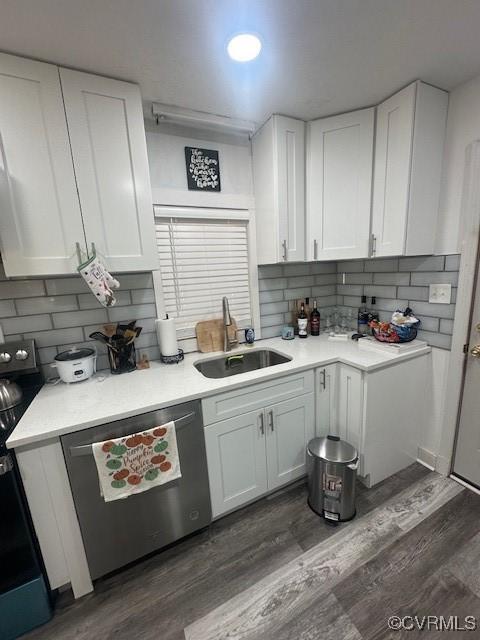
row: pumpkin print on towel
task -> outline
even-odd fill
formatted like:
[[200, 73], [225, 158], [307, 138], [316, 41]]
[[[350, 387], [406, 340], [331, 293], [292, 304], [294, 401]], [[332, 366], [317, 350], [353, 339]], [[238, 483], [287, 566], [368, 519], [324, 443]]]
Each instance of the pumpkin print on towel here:
[[93, 445], [93, 450], [99, 476], [102, 493], [106, 501], [121, 497], [126, 497], [131, 494], [146, 490], [158, 484], [162, 484], [181, 476], [176, 439], [175, 426], [173, 422], [146, 431], [129, 435]]

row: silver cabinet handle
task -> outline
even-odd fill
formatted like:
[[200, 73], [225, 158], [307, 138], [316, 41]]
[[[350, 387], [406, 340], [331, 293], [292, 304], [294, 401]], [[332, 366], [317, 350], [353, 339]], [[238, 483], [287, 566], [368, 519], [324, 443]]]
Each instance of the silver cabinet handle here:
[[321, 375], [322, 375], [320, 383], [323, 390], [326, 390], [326, 369], [324, 369], [321, 371]]
[[283, 253], [283, 260], [286, 261], [287, 261], [287, 241], [285, 240], [284, 239], [282, 243]]
[[268, 412], [269, 420], [269, 425], [272, 432], [274, 431], [274, 423], [273, 410], [271, 410]]
[[371, 237], [371, 255], [374, 256], [375, 256], [376, 252], [376, 248], [377, 240], [376, 236], [372, 232]]
[[263, 412], [259, 414], [260, 426], [260, 431], [261, 435], [264, 435], [265, 431], [264, 424], [264, 416]]
[[314, 243], [314, 260], [317, 260], [318, 258], [318, 242], [315, 238]]

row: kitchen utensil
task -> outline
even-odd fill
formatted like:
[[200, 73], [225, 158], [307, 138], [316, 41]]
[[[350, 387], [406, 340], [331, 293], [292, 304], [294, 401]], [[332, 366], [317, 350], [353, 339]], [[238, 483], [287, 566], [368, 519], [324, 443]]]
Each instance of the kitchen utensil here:
[[10, 380], [6, 379], [0, 379], [0, 411], [6, 410], [11, 408], [17, 405], [21, 402], [22, 396], [22, 391], [20, 387], [14, 382]]
[[[223, 351], [224, 333], [223, 319], [218, 319], [198, 322], [195, 328], [198, 348], [201, 353], [209, 352]], [[228, 328], [229, 338], [234, 339], [237, 333], [237, 325], [235, 319], [231, 317], [232, 323]]]
[[57, 370], [60, 378], [63, 382], [70, 383], [85, 380], [94, 375], [96, 368], [96, 359], [97, 357], [96, 350], [92, 348], [86, 348], [78, 349], [74, 346], [72, 349], [62, 352], [55, 357], [55, 362], [50, 365]]
[[167, 317], [163, 319], [157, 319], [155, 323], [156, 326], [157, 336], [161, 354], [165, 356], [172, 356], [178, 354], [178, 346], [176, 332], [175, 319]]

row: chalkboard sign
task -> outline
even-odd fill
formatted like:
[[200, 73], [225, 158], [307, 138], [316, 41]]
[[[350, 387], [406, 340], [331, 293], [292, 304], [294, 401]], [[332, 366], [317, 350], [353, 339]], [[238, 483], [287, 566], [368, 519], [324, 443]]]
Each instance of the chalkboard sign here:
[[185, 154], [188, 190], [215, 191], [219, 192], [221, 190], [220, 175], [219, 156], [218, 151], [192, 147], [185, 147]]

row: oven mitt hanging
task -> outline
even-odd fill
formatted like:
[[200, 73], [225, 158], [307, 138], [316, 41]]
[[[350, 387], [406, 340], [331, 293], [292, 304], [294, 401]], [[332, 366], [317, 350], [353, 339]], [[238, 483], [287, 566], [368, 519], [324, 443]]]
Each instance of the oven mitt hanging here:
[[120, 283], [111, 275], [103, 264], [95, 254], [94, 257], [80, 265], [77, 269], [88, 285], [96, 298], [104, 307], [110, 307], [116, 305], [116, 299], [112, 290], [120, 288]]

